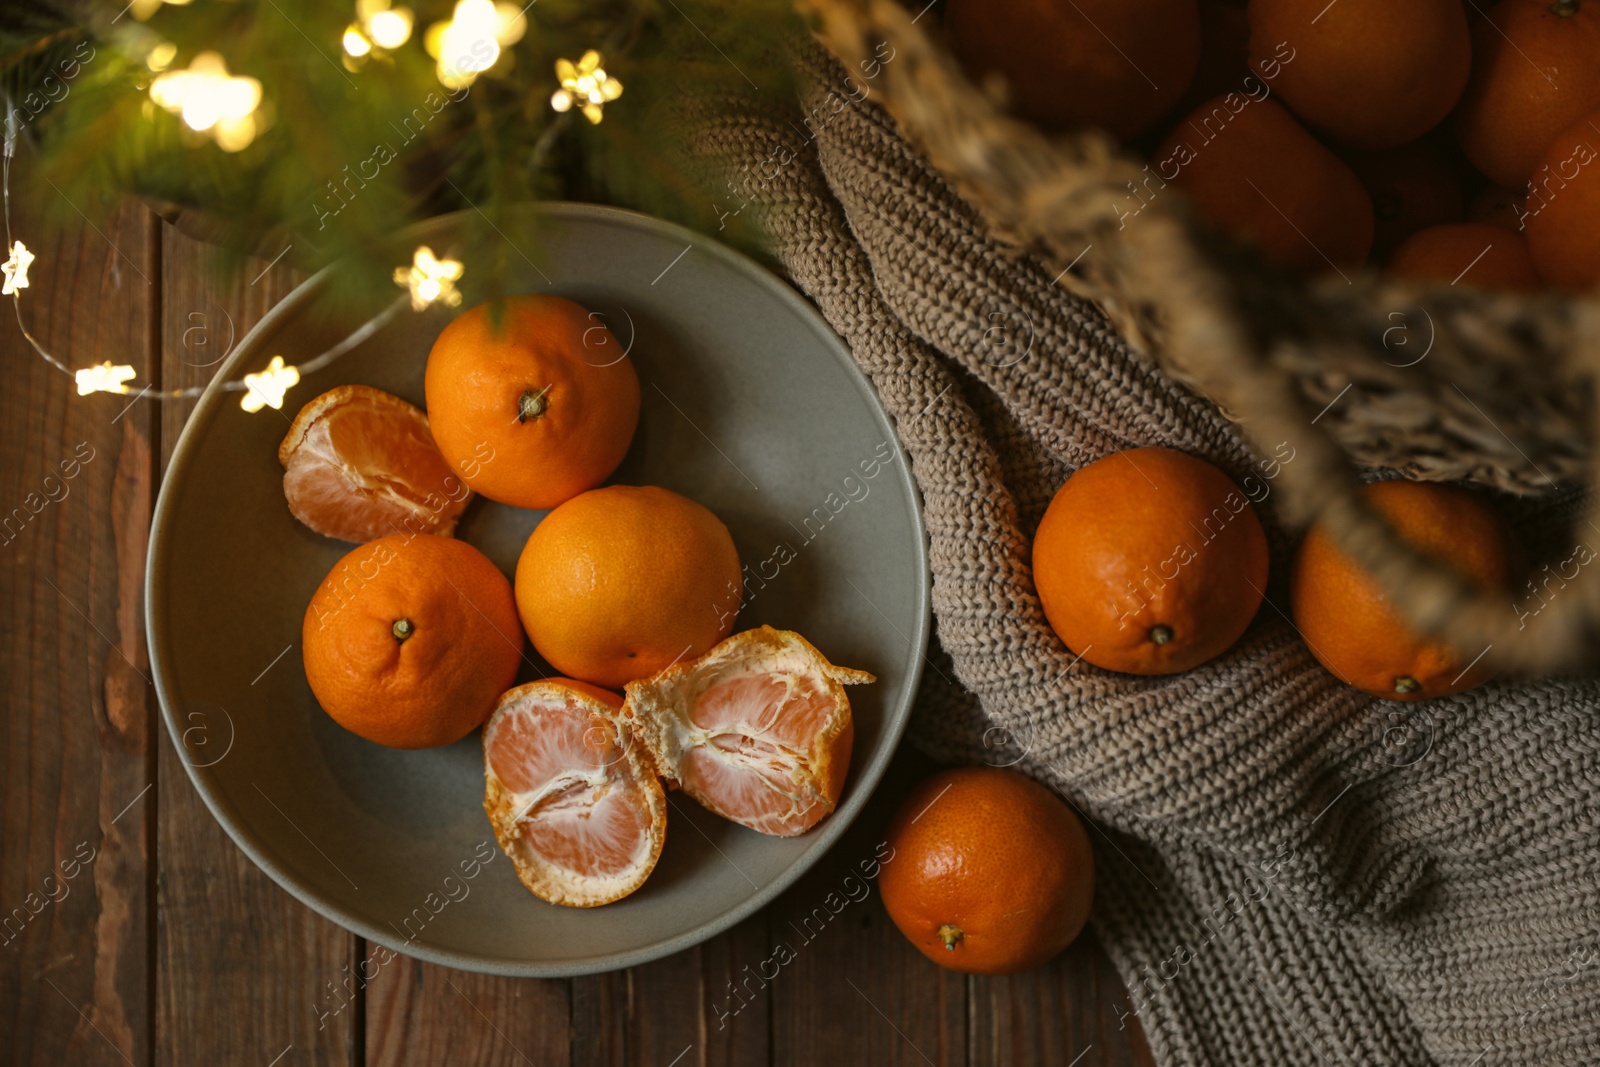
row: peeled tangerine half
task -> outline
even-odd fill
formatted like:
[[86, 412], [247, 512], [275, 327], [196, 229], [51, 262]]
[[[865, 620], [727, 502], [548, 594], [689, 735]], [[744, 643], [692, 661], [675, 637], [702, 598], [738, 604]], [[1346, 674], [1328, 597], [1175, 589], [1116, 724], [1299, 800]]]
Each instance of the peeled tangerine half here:
[[626, 722], [619, 696], [584, 682], [554, 678], [515, 687], [503, 695], [483, 731], [486, 774], [485, 808], [499, 844], [511, 860], [523, 884], [542, 900], [571, 907], [591, 907], [610, 903], [635, 891], [648, 878], [660, 855], [666, 831], [666, 802], [663, 788]]
[[637, 731], [650, 750], [659, 771], [709, 810], [746, 827], [777, 836], [801, 835], [835, 809], [848, 768], [853, 738], [851, 710], [843, 685], [875, 682], [871, 673], [834, 666], [800, 635], [765, 626], [728, 637], [696, 661], [673, 666], [649, 679], [626, 684], [627, 707]]
[[433, 441], [426, 413], [396, 396], [364, 385], [344, 385], [316, 397], [301, 409], [277, 452], [284, 469], [284, 493], [292, 514], [316, 533], [342, 540], [362, 543], [394, 532], [450, 535], [472, 495], [462, 478], [453, 473]]

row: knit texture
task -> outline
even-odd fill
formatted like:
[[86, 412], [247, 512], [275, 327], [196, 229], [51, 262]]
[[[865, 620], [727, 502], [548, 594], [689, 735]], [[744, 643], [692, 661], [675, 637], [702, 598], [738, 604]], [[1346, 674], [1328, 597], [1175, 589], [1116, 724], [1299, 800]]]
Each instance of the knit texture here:
[[[1130, 1004], [1162, 1065], [1600, 1064], [1600, 686], [1590, 680], [1490, 684], [1459, 697], [1404, 704], [1371, 699], [1342, 685], [1313, 661], [1282, 611], [1290, 538], [1275, 518], [1271, 462], [1293, 462], [1293, 441], [1255, 451], [1213, 405], [1177, 385], [1125, 344], [1093, 307], [1067, 294], [1040, 264], [1001, 246], [865, 95], [871, 79], [846, 73], [817, 49], [803, 49], [803, 115], [750, 102], [700, 111], [691, 145], [729, 191], [718, 210], [759, 213], [781, 265], [846, 341], [894, 420], [922, 493], [930, 544], [935, 635], [908, 739], [941, 760], [1013, 766], [1053, 785], [1088, 819], [1099, 869], [1093, 925], [1130, 989]], [[1113, 674], [1078, 661], [1048, 627], [1030, 579], [1030, 538], [1052, 494], [1076, 468], [1119, 448], [1163, 444], [1205, 457], [1253, 492], [1273, 550], [1274, 583], [1254, 625], [1231, 652], [1189, 673], [1156, 679]], [[1566, 508], [1522, 509], [1523, 535], [1545, 544]]]

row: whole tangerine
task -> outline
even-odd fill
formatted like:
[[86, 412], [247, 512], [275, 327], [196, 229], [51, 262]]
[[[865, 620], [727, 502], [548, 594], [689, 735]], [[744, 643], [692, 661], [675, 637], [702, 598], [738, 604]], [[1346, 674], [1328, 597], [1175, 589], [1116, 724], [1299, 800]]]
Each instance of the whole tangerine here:
[[368, 740], [394, 748], [412, 749], [452, 744], [483, 723], [516, 676], [523, 648], [510, 582], [480, 551], [457, 539], [431, 534], [390, 534], [355, 548], [335, 565], [315, 592], [304, 616], [302, 642], [305, 675], [318, 702], [338, 724]]
[[1200, 55], [1200, 20], [1196, 0], [1023, 0], [1000, 5], [977, 0], [950, 0], [944, 17], [953, 50], [975, 81], [1002, 77], [1008, 86], [1014, 112], [1053, 130], [1096, 126], [1125, 141], [1144, 130], [1180, 99], [1196, 73]]
[[611, 689], [653, 675], [676, 662], [695, 660], [729, 634], [742, 602], [742, 572], [737, 550], [725, 525], [706, 507], [662, 487], [617, 485], [582, 493], [550, 512], [532, 532], [520, 557], [515, 578], [516, 602], [524, 629], [541, 655], [563, 674]]
[[1338, 0], [1249, 0], [1252, 60], [1258, 64], [1275, 57], [1285, 41], [1293, 50], [1293, 60], [1282, 63], [1274, 86], [1290, 108], [1309, 126], [1348, 146], [1364, 149], [1390, 148], [1415, 140], [1447, 116], [1467, 84], [1472, 58], [1471, 36], [1461, 0]]
[[1576, 291], [1591, 291], [1600, 281], [1600, 109], [1581, 118], [1552, 141], [1529, 186], [1523, 214], [1530, 251], [1540, 274], [1552, 284]]
[[1160, 177], [1186, 191], [1202, 218], [1244, 240], [1253, 241], [1271, 264], [1308, 273], [1358, 267], [1365, 261], [1374, 240], [1373, 201], [1349, 167], [1303, 128], [1287, 110], [1273, 101], [1234, 91], [1204, 103], [1177, 125], [1153, 156], [1152, 167]]
[[891, 849], [881, 868], [880, 887], [885, 908], [898, 929], [930, 960], [950, 970], [989, 975], [1008, 974], [1039, 966], [1067, 947], [1081, 932], [1092, 906], [1094, 879], [1094, 856], [1084, 826], [1063, 800], [1038, 782], [1010, 770], [982, 766], [938, 772], [910, 792], [891, 822], [886, 840]]
[[436, 339], [427, 362], [425, 388], [430, 426], [440, 451], [474, 491], [499, 502], [532, 509], [549, 509], [605, 481], [622, 461], [636, 429], [640, 405], [639, 383], [633, 364], [608, 329], [579, 304], [553, 295], [523, 294], [473, 308], [454, 319]]
[[1528, 242], [1522, 235], [1491, 224], [1462, 222], [1435, 226], [1416, 232], [1397, 249], [1387, 266], [1391, 272], [1402, 277], [1433, 280], [1481, 288], [1525, 292], [1536, 292], [1542, 284], [1529, 251]]
[[1553, 139], [1586, 113], [1600, 106], [1600, 4], [1590, 0], [1502, 0], [1473, 23], [1473, 72], [1455, 115], [1455, 132], [1466, 155], [1477, 168], [1499, 185], [1520, 190], [1529, 179]]
[[[1372, 576], [1339, 548], [1321, 526], [1312, 527], [1297, 552], [1290, 580], [1291, 612], [1296, 625], [1313, 656], [1334, 675], [1354, 687], [1375, 696], [1398, 700], [1415, 700], [1461, 692], [1481, 684], [1488, 676], [1471, 651], [1464, 655], [1444, 643], [1417, 635], [1396, 611]], [[1510, 535], [1498, 517], [1474, 494], [1455, 486], [1399, 480], [1364, 485], [1360, 492], [1364, 501], [1389, 522], [1398, 536], [1415, 549], [1448, 566], [1486, 590], [1509, 589], [1513, 550]]]
[[1224, 652], [1241, 636], [1257, 611], [1268, 580], [1268, 548], [1262, 525], [1245, 493], [1217, 468], [1196, 457], [1167, 448], [1142, 448], [1111, 454], [1076, 471], [1052, 499], [1036, 533], [1032, 557], [1035, 583], [1048, 623], [1072, 651], [1103, 669], [1156, 676], [1186, 671]]

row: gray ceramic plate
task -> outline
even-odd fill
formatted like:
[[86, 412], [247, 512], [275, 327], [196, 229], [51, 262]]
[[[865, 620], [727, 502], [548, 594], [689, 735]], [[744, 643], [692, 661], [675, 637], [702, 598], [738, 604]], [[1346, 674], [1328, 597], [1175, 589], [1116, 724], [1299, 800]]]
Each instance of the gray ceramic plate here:
[[[863, 806], [904, 730], [929, 633], [927, 569], [918, 495], [890, 424], [845, 348], [811, 307], [761, 267], [701, 236], [636, 214], [587, 205], [534, 207], [504, 232], [508, 289], [559, 292], [597, 311], [631, 353], [642, 381], [643, 405], [638, 437], [614, 481], [667, 486], [709, 506], [729, 525], [751, 578], [739, 629], [764, 623], [801, 632], [837, 663], [874, 672], [879, 683], [850, 690], [857, 730], [851, 771], [839, 809], [809, 834], [793, 839], [770, 838], [713, 817], [681, 794], [672, 794], [666, 848], [650, 880], [634, 895], [601, 909], [577, 910], [546, 905], [523, 888], [497, 847], [482, 809], [483, 771], [478, 734], [448, 748], [416, 752], [388, 750], [343, 731], [318, 708], [303, 675], [299, 642], [302, 615], [314, 588], [351, 545], [322, 538], [295, 522], [284, 504], [276, 448], [297, 406], [336, 384], [368, 383], [422, 404], [425, 357], [449, 312], [405, 313], [380, 334], [290, 391], [284, 412], [243, 413], [236, 394], [209, 389], [184, 428], [156, 507], [149, 554], [147, 620], [155, 682], [171, 735], [209, 809], [252, 860], [305, 904], [364, 937], [423, 959], [472, 970], [527, 976], [573, 975], [629, 966], [692, 946], [762, 907], [821, 856]], [[333, 304], [322, 275], [307, 282], [267, 315], [222, 366], [216, 380], [236, 379], [282, 352], [292, 362], [319, 353], [357, 324]], [[509, 574], [539, 514], [476, 500], [458, 530]], [[415, 240], [446, 251], [467, 220], [460, 214], [425, 223]], [[531, 647], [523, 679], [536, 677]]]

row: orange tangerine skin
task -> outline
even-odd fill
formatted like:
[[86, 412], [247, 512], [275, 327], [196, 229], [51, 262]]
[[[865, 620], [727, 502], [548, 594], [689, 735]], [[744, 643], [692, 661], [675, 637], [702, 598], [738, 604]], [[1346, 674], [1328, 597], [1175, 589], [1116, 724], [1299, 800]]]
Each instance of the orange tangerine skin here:
[[1397, 249], [1388, 266], [1390, 272], [1403, 277], [1440, 281], [1450, 284], [1520, 292], [1534, 292], [1543, 287], [1527, 242], [1522, 235], [1488, 223], [1453, 223], [1428, 228], [1415, 232]]
[[[632, 364], [608, 329], [578, 304], [554, 295], [524, 294], [470, 309], [450, 323], [436, 341], [428, 358], [425, 387], [431, 430], [441, 453], [475, 491], [504, 504], [546, 510], [602, 483], [624, 459], [637, 425], [640, 403], [639, 380]], [[531, 396], [538, 414], [527, 414], [523, 398]]]
[[1051, 129], [1098, 126], [1125, 140], [1147, 128], [1181, 98], [1199, 68], [1201, 45], [1200, 13], [1196, 0], [1016, 0], [1002, 5], [976, 0], [951, 0], [944, 16], [953, 49], [975, 81], [996, 74], [1006, 78], [1014, 112]]
[[1600, 109], [1580, 119], [1552, 141], [1533, 180], [1524, 211], [1528, 245], [1538, 270], [1549, 283], [1578, 292], [1592, 291], [1600, 281]]
[[[1336, 677], [1371, 695], [1397, 700], [1414, 700], [1462, 692], [1480, 685], [1488, 676], [1482, 665], [1467, 669], [1479, 650], [1464, 655], [1443, 643], [1418, 636], [1393, 608], [1375, 580], [1339, 549], [1321, 527], [1312, 527], [1297, 552], [1290, 579], [1291, 612], [1296, 625], [1313, 656]], [[1486, 588], [1509, 588], [1513, 549], [1510, 535], [1498, 517], [1473, 494], [1454, 486], [1400, 480], [1363, 485], [1360, 495], [1414, 548], [1445, 563]], [[1413, 692], [1396, 692], [1395, 683], [1401, 676], [1415, 679], [1419, 687]]]
[[[1036, 533], [1033, 550], [1034, 581], [1048, 622], [1069, 648], [1100, 668], [1155, 676], [1186, 671], [1222, 653], [1238, 639], [1255, 615], [1267, 583], [1269, 560], [1264, 531], [1245, 493], [1218, 469], [1198, 458], [1171, 449], [1141, 448], [1111, 454], [1076, 471], [1054, 497]], [[1169, 627], [1172, 638], [1161, 644], [1151, 638], [1156, 627]]]
[[658, 672], [672, 663], [697, 658], [730, 633], [741, 603], [742, 575], [737, 550], [725, 525], [704, 506], [660, 487], [610, 486], [581, 494], [547, 514], [530, 536], [519, 560], [515, 580], [516, 600], [523, 627], [539, 652], [561, 673], [613, 689]]
[[[909, 793], [890, 825], [886, 840], [893, 850], [882, 866], [880, 888], [886, 909], [900, 931], [931, 961], [950, 970], [989, 975], [1009, 974], [1039, 966], [1068, 946], [1079, 935], [1089, 915], [1094, 891], [1094, 857], [1084, 825], [1060, 798], [1038, 782], [1008, 770], [982, 766], [939, 772]], [[949, 948], [941, 931], [949, 925], [958, 928], [961, 936]]]
[[[492, 562], [467, 543], [441, 536], [391, 534], [356, 548], [337, 563], [313, 596], [303, 622], [302, 645], [306, 678], [323, 709], [343, 727], [371, 741], [391, 747], [410, 749], [451, 744], [482, 724], [517, 673], [523, 646], [510, 585]], [[393, 631], [398, 620], [409, 620], [413, 631], [401, 641]]]
[[1586, 112], [1600, 106], [1600, 3], [1590, 0], [1571, 5], [1563, 15], [1560, 0], [1500, 0], [1472, 24], [1474, 54], [1472, 74], [1454, 117], [1457, 138], [1470, 161], [1499, 186], [1523, 189], [1553, 139]]
[[1375, 221], [1372, 199], [1353, 171], [1272, 99], [1258, 100], [1237, 91], [1206, 101], [1178, 123], [1152, 157], [1152, 171], [1185, 191], [1202, 217], [1231, 234], [1255, 244], [1270, 264], [1310, 274], [1362, 266], [1373, 245]]
[[1295, 59], [1278, 67], [1274, 87], [1288, 106], [1308, 125], [1344, 144], [1361, 149], [1393, 148], [1421, 136], [1448, 115], [1467, 83], [1472, 59], [1471, 38], [1462, 0], [1337, 0], [1250, 0], [1251, 48], [1257, 64], [1272, 57], [1285, 41], [1294, 48]]

